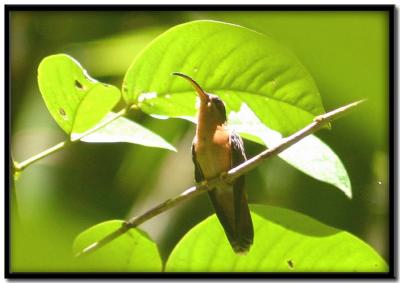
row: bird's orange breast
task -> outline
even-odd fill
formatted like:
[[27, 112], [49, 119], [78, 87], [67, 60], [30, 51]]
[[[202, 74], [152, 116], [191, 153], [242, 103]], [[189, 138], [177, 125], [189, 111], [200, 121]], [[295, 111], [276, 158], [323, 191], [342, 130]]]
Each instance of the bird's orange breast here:
[[195, 138], [195, 147], [196, 157], [201, 169], [204, 176], [207, 179], [213, 178], [219, 176], [221, 173], [229, 171], [231, 167], [231, 149], [229, 137], [229, 131], [224, 127], [226, 126], [221, 125], [216, 127], [213, 131], [203, 132], [198, 132]]

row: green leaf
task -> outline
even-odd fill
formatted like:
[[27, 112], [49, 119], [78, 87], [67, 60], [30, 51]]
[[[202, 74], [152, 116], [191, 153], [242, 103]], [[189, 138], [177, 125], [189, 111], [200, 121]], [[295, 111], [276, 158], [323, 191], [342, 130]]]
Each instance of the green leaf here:
[[[77, 259], [80, 263], [81, 271], [100, 272], [154, 272], [162, 270], [162, 262], [156, 245], [144, 232], [137, 229], [131, 229], [118, 238], [112, 241], [100, 249], [91, 254], [85, 255]], [[73, 245], [73, 251], [75, 255], [80, 252], [85, 248], [121, 227], [123, 221], [117, 220], [111, 220], [96, 225], [86, 230], [77, 236]]]
[[[130, 120], [123, 117], [120, 117], [108, 124], [100, 128], [94, 132], [80, 139], [83, 141], [91, 143], [106, 143], [125, 142], [143, 145], [143, 146], [163, 148], [173, 151], [177, 151], [175, 147], [170, 144], [161, 137], [148, 129]], [[111, 119], [117, 114], [110, 112], [112, 113], [107, 114], [104, 120], [99, 123], [100, 125], [105, 120]], [[72, 138], [74, 139], [75, 135], [73, 133]]]
[[333, 228], [319, 222], [309, 217], [296, 212], [281, 208], [257, 205], [252, 205], [251, 209], [255, 233], [254, 243], [247, 255], [237, 255], [232, 251], [221, 226], [215, 215], [208, 218], [189, 231], [175, 247], [166, 264], [166, 271], [173, 272], [200, 272], [204, 271], [211, 272], [388, 272], [388, 266], [375, 250], [361, 240], [350, 233]]
[[208, 92], [221, 96], [226, 103], [233, 99], [239, 99], [247, 103], [263, 123], [285, 135], [293, 132], [311, 122], [314, 117], [324, 112], [320, 96], [314, 81], [310, 75], [293, 54], [267, 36], [240, 26], [221, 22], [201, 20], [187, 23], [173, 27], [155, 39], [134, 61], [125, 75], [123, 86], [123, 96], [128, 104], [138, 103], [143, 110], [148, 113], [172, 117], [195, 116], [195, 94], [191, 86], [185, 81], [180, 78], [171, 76], [171, 72], [181, 72], [191, 76]]
[[[315, 136], [311, 135], [306, 137], [281, 153], [278, 156], [294, 167], [306, 174], [316, 179], [333, 185], [345, 193], [347, 197], [352, 198], [352, 193], [350, 179], [344, 166], [338, 156], [333, 152], [331, 148]], [[282, 135], [279, 133], [270, 129], [261, 122], [249, 108], [245, 103], [242, 103], [239, 110], [230, 112], [229, 120], [231, 127], [245, 138], [261, 144], [265, 145], [269, 148], [276, 146], [282, 142]]]
[[315, 136], [314, 135], [310, 135], [283, 152], [278, 156], [280, 157], [291, 165], [310, 176], [316, 179], [333, 185], [345, 193], [348, 198], [352, 198], [352, 191], [349, 177], [345, 168], [338, 156], [333, 152], [331, 148]]
[[120, 98], [120, 91], [114, 86], [104, 84], [92, 79], [76, 60], [69, 56], [64, 54], [58, 54], [44, 58], [38, 68], [38, 84], [43, 98], [49, 111], [57, 123], [67, 134], [76, 133], [81, 133], [91, 128], [96, 124], [113, 108]]

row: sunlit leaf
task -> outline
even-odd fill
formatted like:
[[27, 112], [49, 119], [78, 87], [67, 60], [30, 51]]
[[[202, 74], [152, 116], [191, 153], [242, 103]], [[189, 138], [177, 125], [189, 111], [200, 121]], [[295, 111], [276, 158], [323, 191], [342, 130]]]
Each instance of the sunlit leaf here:
[[[316, 179], [333, 185], [342, 191], [350, 198], [352, 197], [351, 185], [349, 177], [345, 168], [341, 161], [331, 148], [315, 136], [310, 135], [290, 147], [278, 155], [281, 158], [299, 170]], [[239, 112], [232, 111], [229, 116], [230, 126], [244, 137], [255, 142], [263, 144], [270, 148], [282, 142], [282, 135], [279, 133], [270, 129], [261, 122], [248, 107], [245, 103], [242, 103]]]
[[[94, 253], [77, 258], [80, 263], [80, 271], [117, 272], [150, 272], [161, 271], [162, 267], [161, 259], [156, 244], [143, 232], [137, 229], [131, 229], [123, 235], [109, 243]], [[123, 221], [117, 220], [111, 220], [96, 225], [79, 234], [75, 240], [73, 246], [73, 252], [76, 254], [120, 227]]]
[[388, 272], [388, 266], [378, 253], [367, 244], [350, 233], [333, 228], [319, 222], [309, 217], [296, 212], [281, 208], [257, 205], [252, 205], [251, 209], [255, 233], [254, 243], [247, 255], [236, 255], [233, 251], [216, 216], [211, 216], [196, 226], [185, 235], [173, 250], [166, 264], [166, 271], [181, 272], [317, 272]]
[[148, 113], [175, 117], [195, 115], [195, 93], [188, 83], [180, 78], [171, 76], [171, 72], [181, 72], [191, 76], [208, 92], [220, 95], [226, 103], [231, 99], [239, 99], [246, 102], [263, 123], [285, 135], [293, 132], [311, 121], [313, 117], [324, 112], [318, 90], [311, 76], [293, 54], [270, 38], [264, 35], [240, 26], [219, 22], [202, 20], [191, 22], [173, 27], [158, 37], [135, 59], [125, 76], [123, 86], [123, 96], [128, 104], [139, 103], [142, 109]]
[[[130, 120], [123, 117], [120, 117], [108, 124], [100, 128], [94, 132], [80, 139], [83, 141], [91, 143], [106, 143], [125, 142], [143, 145], [143, 146], [163, 148], [169, 150], [176, 151], [176, 148], [170, 144], [161, 137], [148, 129]], [[114, 113], [110, 113], [106, 116], [105, 120], [110, 119], [117, 114]], [[76, 135], [72, 135], [73, 139]], [[103, 123], [102, 121], [99, 123]]]
[[49, 111], [57, 123], [67, 134], [76, 133], [81, 133], [89, 129], [99, 122], [114, 106], [120, 100], [120, 92], [116, 87], [98, 82], [90, 77], [77, 61], [65, 54], [59, 54], [45, 57], [40, 64], [38, 70], [38, 83], [43, 98]]

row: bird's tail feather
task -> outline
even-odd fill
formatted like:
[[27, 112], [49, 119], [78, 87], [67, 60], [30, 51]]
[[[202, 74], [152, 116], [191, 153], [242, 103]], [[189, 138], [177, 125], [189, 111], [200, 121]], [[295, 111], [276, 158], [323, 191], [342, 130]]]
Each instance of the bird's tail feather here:
[[223, 227], [226, 235], [235, 253], [244, 254], [248, 252], [253, 242], [253, 238], [254, 234], [252, 221], [247, 201], [247, 197], [243, 186], [239, 186], [235, 191], [232, 187], [217, 189], [209, 192], [209, 195], [216, 212], [217, 216]]

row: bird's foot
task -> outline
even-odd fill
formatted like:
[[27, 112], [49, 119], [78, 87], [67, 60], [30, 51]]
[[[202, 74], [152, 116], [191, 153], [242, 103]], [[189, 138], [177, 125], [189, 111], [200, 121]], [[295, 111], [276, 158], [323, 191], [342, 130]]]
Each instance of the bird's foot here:
[[318, 115], [320, 116], [316, 116], [313, 120], [314, 122], [319, 123], [321, 122], [325, 119], [323, 115]]
[[233, 182], [231, 180], [230, 181], [228, 177], [229, 177], [227, 172], [224, 172], [220, 174], [219, 179], [224, 183], [230, 185], [232, 185]]
[[200, 187], [207, 187], [208, 185], [208, 184], [207, 180], [204, 180], [200, 182], [197, 182], [197, 186]]

